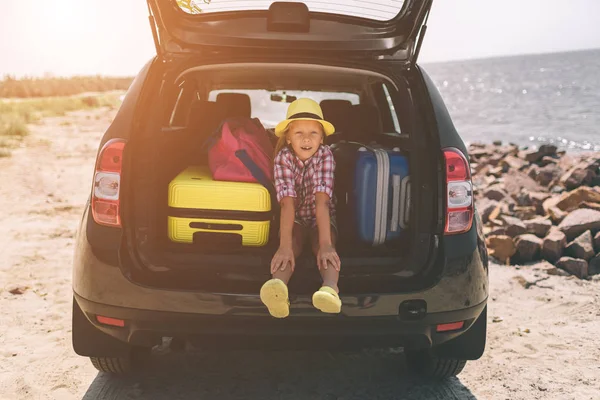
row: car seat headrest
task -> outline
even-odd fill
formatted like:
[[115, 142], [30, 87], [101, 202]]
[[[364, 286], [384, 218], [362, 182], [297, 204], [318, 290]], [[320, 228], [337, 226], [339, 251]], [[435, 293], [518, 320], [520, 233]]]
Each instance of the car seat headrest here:
[[190, 108], [188, 120], [188, 126], [203, 131], [207, 130], [211, 131], [215, 129], [224, 117], [224, 107], [216, 102], [201, 100], [195, 100]]
[[378, 108], [376, 106], [368, 104], [360, 104], [352, 106], [351, 117], [351, 128], [347, 135], [344, 135], [347, 140], [363, 143], [367, 143], [373, 139], [375, 135], [381, 134], [383, 130]]
[[334, 125], [336, 133], [341, 133], [343, 134], [349, 130], [351, 126], [350, 118], [352, 110], [352, 103], [347, 100], [339, 100], [330, 99], [326, 100], [323, 100], [319, 103], [323, 112], [324, 119], [330, 122]]
[[244, 117], [251, 118], [251, 101], [249, 95], [241, 93], [218, 93], [216, 100], [217, 104], [222, 105], [225, 110], [225, 117]]

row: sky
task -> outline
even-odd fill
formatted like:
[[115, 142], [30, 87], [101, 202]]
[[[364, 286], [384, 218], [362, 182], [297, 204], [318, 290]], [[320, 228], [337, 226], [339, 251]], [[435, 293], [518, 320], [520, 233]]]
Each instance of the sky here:
[[[19, 77], [53, 75], [58, 76], [99, 74], [116, 76], [133, 75], [155, 54], [155, 50], [147, 17], [147, 9], [145, 0], [104, 0], [100, 1], [80, 0], [0, 0], [0, 77], [9, 74]], [[567, 3], [563, 0], [434, 0], [427, 33], [419, 60], [423, 63], [519, 54], [540, 53], [600, 48], [600, 0], [572, 0]]]

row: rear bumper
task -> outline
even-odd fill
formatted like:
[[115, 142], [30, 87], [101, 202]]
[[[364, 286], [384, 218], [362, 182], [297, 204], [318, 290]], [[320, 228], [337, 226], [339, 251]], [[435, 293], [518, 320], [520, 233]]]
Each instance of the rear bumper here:
[[[469, 232], [470, 240], [455, 236], [444, 239], [449, 250], [438, 262], [444, 263], [444, 274], [430, 287], [414, 291], [402, 291], [383, 293], [341, 294], [343, 305], [341, 315], [332, 316], [321, 313], [312, 307], [310, 295], [291, 295], [291, 316], [283, 320], [272, 319], [257, 294], [238, 294], [185, 290], [169, 290], [147, 287], [131, 281], [118, 266], [118, 260], [112, 262], [89, 244], [84, 223], [77, 235], [73, 274], [73, 289], [77, 303], [92, 326], [122, 342], [143, 346], [150, 346], [159, 343], [162, 337], [182, 337], [201, 340], [204, 345], [226, 343], [228, 348], [236, 344], [245, 347], [290, 345], [298, 349], [303, 339], [317, 338], [328, 348], [336, 345], [381, 346], [398, 346], [421, 348], [439, 344], [454, 338], [467, 330], [485, 307], [488, 295], [488, 276], [487, 265], [476, 246], [475, 228]], [[399, 313], [405, 301], [426, 301], [426, 312], [420, 320], [409, 320]], [[436, 324], [466, 321], [462, 330], [446, 333], [436, 333]], [[120, 328], [101, 325], [96, 320], [96, 314], [125, 320], [125, 326]], [[268, 340], [273, 337], [285, 337], [291, 340]]]
[[[162, 337], [171, 337], [180, 338], [202, 347], [209, 348], [224, 346], [228, 348], [291, 348], [296, 349], [306, 347], [314, 348], [316, 344], [329, 348], [382, 347], [400, 346], [413, 349], [425, 348], [440, 344], [456, 337], [469, 329], [485, 307], [486, 301], [471, 307], [454, 311], [426, 314], [423, 318], [416, 321], [407, 321], [398, 316], [376, 317], [351, 317], [340, 315], [305, 317], [295, 317], [292, 310], [291, 316], [285, 319], [274, 319], [264, 312], [262, 316], [216, 315], [143, 310], [96, 303], [75, 295], [75, 300], [91, 324], [103, 332], [123, 342], [137, 346], [151, 346], [161, 343]], [[436, 325], [450, 322], [465, 321], [463, 328], [456, 331], [440, 333], [436, 332]], [[115, 327], [101, 324], [95, 319], [97, 315], [125, 320], [124, 327]]]

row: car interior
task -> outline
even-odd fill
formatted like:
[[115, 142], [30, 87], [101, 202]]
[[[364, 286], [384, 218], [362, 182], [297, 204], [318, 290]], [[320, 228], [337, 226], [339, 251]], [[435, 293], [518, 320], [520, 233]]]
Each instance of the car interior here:
[[[320, 103], [325, 119], [336, 126], [336, 132], [327, 138], [327, 143], [335, 148], [347, 142], [356, 142], [364, 145], [394, 147], [410, 157], [412, 144], [410, 131], [414, 125], [410, 93], [406, 86], [399, 87], [385, 76], [375, 72], [346, 68], [291, 64], [272, 65], [232, 64], [226, 65], [195, 67], [183, 72], [169, 85], [165, 85], [161, 97], [164, 112], [158, 123], [147, 127], [137, 139], [131, 194], [137, 249], [147, 265], [195, 265], [209, 259], [216, 263], [227, 259], [219, 256], [244, 257], [246, 270], [253, 260], [262, 267], [272, 257], [278, 246], [277, 234], [278, 226], [272, 225], [269, 243], [262, 247], [247, 247], [234, 250], [206, 244], [202, 246], [171, 242], [167, 236], [167, 188], [169, 183], [180, 171], [189, 166], [207, 164], [205, 142], [219, 127], [223, 120], [230, 117], [257, 117], [271, 133], [275, 123], [284, 118], [290, 99], [308, 93]], [[407, 256], [411, 245], [410, 225], [402, 240], [375, 247], [358, 243], [341, 233], [336, 247], [346, 266], [370, 264], [397, 269], [401, 259]], [[342, 164], [336, 167], [336, 180], [348, 172]], [[339, 232], [346, 231], [342, 216], [338, 216]], [[248, 92], [262, 95], [251, 97]]]

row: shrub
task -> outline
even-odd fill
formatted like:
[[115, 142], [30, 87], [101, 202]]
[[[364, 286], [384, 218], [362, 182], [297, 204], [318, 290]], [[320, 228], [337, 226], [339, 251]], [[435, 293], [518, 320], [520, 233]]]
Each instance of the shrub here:
[[4, 115], [0, 114], [0, 136], [11, 136], [22, 137], [26, 136], [29, 132], [27, 127], [26, 122], [21, 115], [17, 114], [6, 114]]

